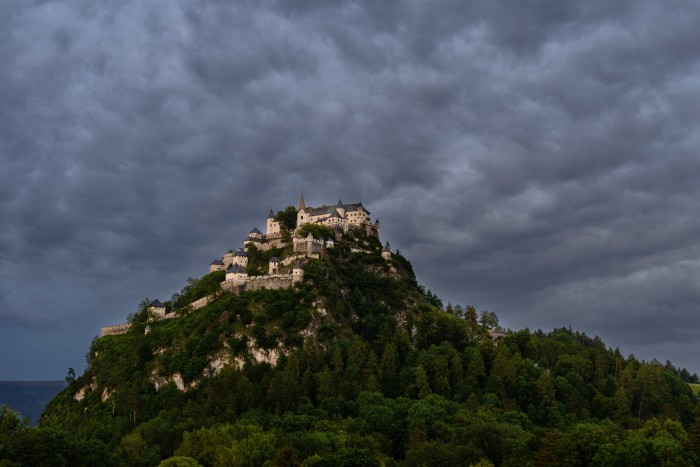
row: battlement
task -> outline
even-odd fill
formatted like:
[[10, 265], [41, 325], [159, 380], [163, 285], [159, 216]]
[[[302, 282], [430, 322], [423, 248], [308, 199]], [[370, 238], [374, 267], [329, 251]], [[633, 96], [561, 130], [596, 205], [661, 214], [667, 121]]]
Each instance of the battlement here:
[[127, 333], [130, 330], [131, 326], [130, 324], [119, 324], [117, 325], [105, 326], [101, 328], [100, 337], [111, 335], [118, 335]]

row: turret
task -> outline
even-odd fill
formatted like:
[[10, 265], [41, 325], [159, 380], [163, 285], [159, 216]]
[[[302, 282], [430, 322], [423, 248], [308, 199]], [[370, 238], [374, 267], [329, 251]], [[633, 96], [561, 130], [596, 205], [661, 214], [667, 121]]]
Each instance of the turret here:
[[388, 245], [384, 247], [381, 253], [382, 257], [386, 260], [390, 260], [392, 257], [392, 253]]
[[297, 213], [297, 228], [304, 224], [309, 222], [310, 215], [306, 212], [306, 208], [305, 204], [303, 190], [302, 192], [299, 205]]
[[226, 275], [226, 281], [234, 281], [238, 284], [244, 283], [248, 277], [246, 269], [244, 267], [237, 264], [233, 264], [232, 267], [227, 270]]
[[250, 243], [255, 244], [259, 244], [263, 242], [263, 235], [257, 227], [254, 227], [249, 234], [248, 238], [244, 241], [244, 247], [248, 244]]
[[269, 275], [274, 275], [278, 274], [279, 270], [279, 261], [280, 261], [278, 257], [274, 256], [270, 258], [268, 272]]
[[267, 217], [266, 222], [266, 234], [269, 235], [276, 233], [279, 230], [278, 225], [276, 230], [275, 226], [276, 222], [275, 221], [275, 214], [274, 214], [272, 209], [270, 209], [270, 211]]
[[164, 318], [166, 310], [165, 305], [158, 300], [153, 300], [148, 308], [149, 316], [150, 314], [148, 321], [160, 320]]
[[299, 263], [297, 263], [293, 266], [292, 275], [292, 284], [298, 283], [303, 281], [304, 273], [304, 271], [302, 267]]
[[246, 267], [248, 262], [248, 254], [242, 249], [240, 249], [233, 253], [233, 258], [230, 266], [234, 264], [238, 264], [238, 265]]
[[345, 213], [346, 211], [341, 199], [339, 199], [338, 202], [335, 207], [336, 211], [338, 212], [341, 217], [345, 217]]
[[224, 270], [225, 265], [223, 261], [221, 260], [215, 260], [210, 263], [210, 272], [212, 272]]

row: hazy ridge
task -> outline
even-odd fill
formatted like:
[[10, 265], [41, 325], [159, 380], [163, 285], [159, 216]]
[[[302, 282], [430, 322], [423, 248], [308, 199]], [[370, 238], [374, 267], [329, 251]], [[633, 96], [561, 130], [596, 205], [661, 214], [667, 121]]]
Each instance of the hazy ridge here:
[[42, 412], [47, 404], [59, 391], [65, 387], [65, 381], [0, 381], [0, 405], [5, 404], [23, 415], [30, 417], [32, 425], [36, 425]]

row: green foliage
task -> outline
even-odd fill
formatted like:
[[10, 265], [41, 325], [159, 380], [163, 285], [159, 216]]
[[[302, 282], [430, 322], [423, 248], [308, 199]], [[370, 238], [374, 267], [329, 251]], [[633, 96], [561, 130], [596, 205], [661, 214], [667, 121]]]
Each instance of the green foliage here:
[[[97, 464], [158, 465], [342, 465], [694, 465], [700, 453], [700, 419], [696, 397], [673, 365], [627, 359], [598, 339], [567, 329], [556, 329], [551, 332], [520, 330], [493, 342], [487, 331], [501, 329], [495, 314], [449, 304], [443, 312], [441, 300], [418, 286], [410, 263], [397, 252], [389, 262], [382, 258], [379, 241], [359, 228], [350, 232], [318, 259], [306, 262], [304, 282], [294, 288], [219, 295], [203, 308], [171, 320], [150, 323], [151, 333], [135, 332], [95, 339], [88, 355], [89, 368], [49, 404], [40, 429], [30, 429], [5, 409], [0, 409], [0, 461], [81, 466], [76, 452], [87, 459], [104, 458]], [[173, 303], [175, 308], [217, 291], [221, 273], [190, 281]], [[249, 247], [249, 271], [264, 271], [271, 256], [283, 256], [283, 250], [262, 251]]]
[[206, 296], [214, 294], [220, 291], [220, 284], [225, 278], [225, 271], [215, 271], [196, 279], [191, 277], [187, 279], [187, 284], [175, 298], [172, 304], [173, 310], [179, 310], [185, 308], [191, 303]]
[[2, 455], [3, 451], [7, 445], [8, 441], [17, 433], [27, 429], [29, 425], [29, 421], [27, 417], [22, 418], [19, 414], [11, 410], [11, 409], [4, 404], [0, 406], [0, 455]]
[[296, 228], [297, 218], [297, 208], [293, 206], [289, 206], [283, 210], [278, 211], [275, 217], [276, 220], [280, 222], [280, 226], [282, 230], [288, 231], [292, 231]]
[[300, 238], [304, 238], [308, 236], [309, 232], [315, 239], [324, 240], [324, 241], [329, 237], [334, 237], [333, 231], [328, 227], [324, 225], [307, 223], [303, 225], [296, 231], [295, 235]]
[[248, 263], [246, 269], [249, 276], [263, 275], [268, 273], [269, 262], [272, 257], [282, 258], [285, 252], [284, 248], [271, 248], [267, 250], [260, 250], [254, 244], [249, 244], [246, 248], [248, 255]]
[[189, 457], [179, 456], [174, 456], [162, 461], [159, 465], [159, 467], [202, 467], [196, 460]]

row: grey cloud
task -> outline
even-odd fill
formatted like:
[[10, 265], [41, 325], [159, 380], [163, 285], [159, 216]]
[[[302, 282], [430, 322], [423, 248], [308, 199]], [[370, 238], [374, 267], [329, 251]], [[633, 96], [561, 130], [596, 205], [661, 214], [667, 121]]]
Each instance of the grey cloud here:
[[[695, 365], [682, 354], [696, 348], [698, 232], [698, 86], [698, 6], [692, 1], [663, 6], [648, 2], [458, 2], [364, 2], [336, 5], [325, 2], [207, 2], [194, 6], [186, 2], [70, 2], [4, 2], [0, 16], [0, 219], [1, 324], [24, 330], [55, 328], [56, 343], [64, 339], [59, 322], [76, 319], [85, 349], [100, 325], [123, 319], [144, 296], [165, 299], [225, 250], [238, 246], [253, 225], [262, 226], [267, 211], [296, 203], [303, 188], [311, 204], [361, 200], [382, 222], [382, 235], [412, 260], [420, 280], [449, 301], [492, 309], [513, 326], [575, 326], [649, 358], [667, 349], [677, 364]], [[80, 367], [72, 348], [64, 347], [65, 366]], [[44, 291], [22, 285], [43, 279], [43, 271], [51, 271]], [[30, 311], [27, 304], [35, 300], [52, 313]], [[51, 370], [37, 366], [37, 376]]]

